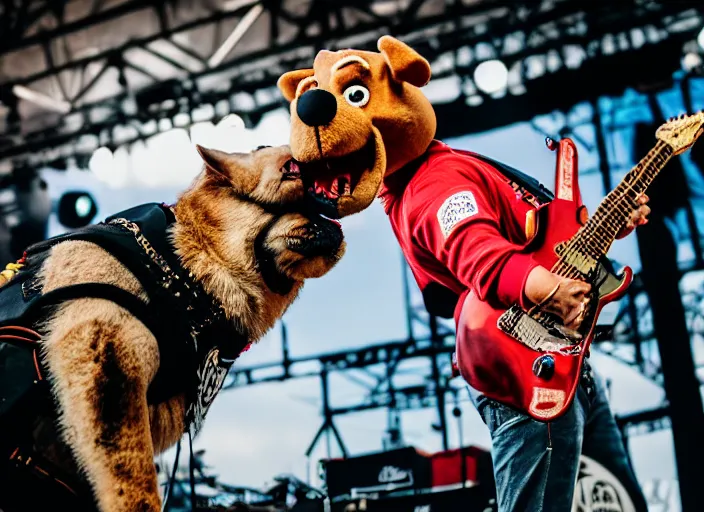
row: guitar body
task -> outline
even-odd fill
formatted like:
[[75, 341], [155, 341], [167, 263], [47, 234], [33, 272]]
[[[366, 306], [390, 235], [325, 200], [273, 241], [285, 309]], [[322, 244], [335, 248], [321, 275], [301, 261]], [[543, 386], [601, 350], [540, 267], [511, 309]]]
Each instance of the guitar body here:
[[[599, 314], [605, 305], [622, 297], [632, 280], [632, 270], [627, 267], [618, 275], [612, 270], [609, 259], [585, 260], [577, 255], [569, 261], [581, 272], [581, 278], [593, 284], [589, 310], [580, 328], [581, 338], [562, 337], [562, 344], [549, 342], [560, 337], [555, 329], [546, 331], [521, 309], [515, 305], [511, 310], [479, 300], [473, 293], [468, 294], [457, 320], [457, 365], [462, 376], [471, 386], [493, 399], [520, 410], [541, 421], [552, 421], [566, 412], [573, 400], [579, 383], [583, 359], [587, 356]], [[540, 265], [552, 270], [565, 252], [564, 242], [573, 237], [586, 221], [586, 210], [582, 204], [577, 177], [577, 153], [574, 143], [567, 138], [559, 142], [556, 172], [555, 199], [537, 211], [538, 228], [535, 236], [525, 248]], [[540, 349], [532, 348], [541, 332]], [[572, 339], [569, 344], [564, 344], [564, 339]]]

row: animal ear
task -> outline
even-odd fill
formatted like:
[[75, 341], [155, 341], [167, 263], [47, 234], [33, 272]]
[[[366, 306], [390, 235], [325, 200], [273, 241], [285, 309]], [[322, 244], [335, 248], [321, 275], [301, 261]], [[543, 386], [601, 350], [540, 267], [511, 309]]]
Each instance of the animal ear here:
[[205, 163], [207, 173], [222, 178], [229, 179], [230, 160], [232, 159], [232, 155], [219, 150], [207, 148], [196, 144], [196, 149]]
[[398, 81], [405, 81], [417, 87], [421, 87], [425, 85], [429, 82], [431, 75], [431, 69], [427, 60], [406, 44], [395, 38], [385, 35], [378, 40], [377, 46], [384, 58], [391, 71], [393, 78]]
[[277, 80], [277, 85], [286, 100], [290, 102], [295, 98], [297, 87], [301, 80], [314, 75], [314, 69], [302, 69], [300, 70], [296, 70], [285, 73]]

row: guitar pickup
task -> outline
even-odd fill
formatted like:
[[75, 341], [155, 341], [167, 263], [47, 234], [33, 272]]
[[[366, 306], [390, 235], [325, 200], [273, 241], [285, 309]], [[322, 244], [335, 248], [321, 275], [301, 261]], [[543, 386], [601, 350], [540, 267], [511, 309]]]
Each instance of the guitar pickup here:
[[556, 324], [548, 327], [529, 315], [519, 306], [514, 305], [498, 318], [497, 324], [498, 328], [519, 342], [534, 350], [542, 352], [563, 352], [567, 349], [574, 350], [579, 350], [578, 343], [582, 336], [577, 332]]

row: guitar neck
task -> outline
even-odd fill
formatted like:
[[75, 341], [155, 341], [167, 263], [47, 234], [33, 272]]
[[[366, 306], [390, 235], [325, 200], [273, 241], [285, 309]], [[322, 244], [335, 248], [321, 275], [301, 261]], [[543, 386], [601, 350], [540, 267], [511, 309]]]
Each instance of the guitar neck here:
[[602, 201], [597, 209], [587, 222], [569, 241], [569, 246], [590, 257], [596, 259], [606, 255], [617, 235], [626, 224], [636, 206], [639, 196], [643, 194], [673, 155], [673, 147], [662, 141], [658, 141], [654, 148], [644, 157]]

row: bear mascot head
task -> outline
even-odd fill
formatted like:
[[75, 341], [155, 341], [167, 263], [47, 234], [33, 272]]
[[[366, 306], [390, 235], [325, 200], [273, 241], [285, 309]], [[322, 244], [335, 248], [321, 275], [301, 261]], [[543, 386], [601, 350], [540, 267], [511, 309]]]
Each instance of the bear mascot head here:
[[431, 71], [428, 61], [404, 43], [390, 36], [383, 36], [378, 41], [378, 52], [351, 50], [332, 51], [321, 50], [316, 57], [312, 68], [290, 71], [281, 76], [277, 84], [286, 100], [290, 101], [291, 121], [290, 144], [294, 158], [302, 164], [307, 190], [321, 206], [322, 213], [333, 218], [341, 218], [358, 212], [368, 207], [380, 191], [384, 178], [422, 155], [433, 140], [437, 123], [432, 105], [419, 89], [430, 81]]

